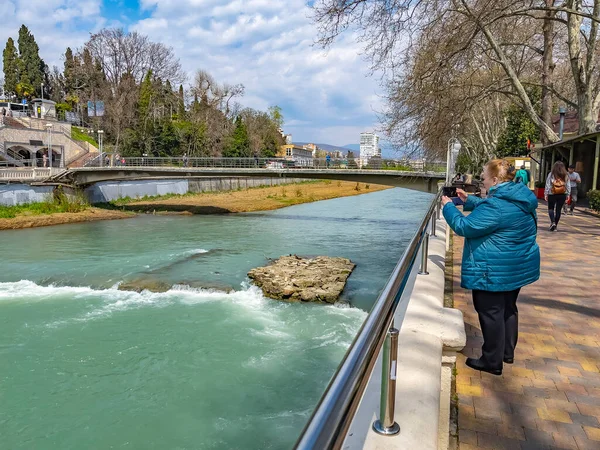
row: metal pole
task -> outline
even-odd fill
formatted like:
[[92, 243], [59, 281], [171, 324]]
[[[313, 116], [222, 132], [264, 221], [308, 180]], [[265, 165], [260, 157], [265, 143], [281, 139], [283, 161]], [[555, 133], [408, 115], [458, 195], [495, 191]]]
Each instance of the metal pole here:
[[431, 234], [432, 236], [436, 236], [436, 218], [437, 220], [436, 214], [432, 214], [431, 219]]
[[453, 139], [449, 139], [447, 149], [447, 158], [446, 177], [446, 184], [449, 184], [450, 182], [450, 145]]
[[598, 174], [600, 162], [600, 137], [597, 136], [596, 138], [595, 157], [595, 161], [593, 171], [593, 184], [592, 189], [597, 189], [598, 183]]
[[427, 271], [428, 259], [428, 252], [429, 234], [430, 233], [426, 232], [425, 233], [422, 244], [421, 264], [420, 269], [418, 273], [420, 275], [427, 275], [430, 273]]
[[400, 431], [400, 425], [394, 421], [395, 405], [398, 342], [399, 330], [394, 328], [392, 323], [392, 327], [389, 329], [384, 343], [382, 357], [382, 376], [380, 406], [380, 418], [373, 423], [372, 427], [375, 432], [382, 435], [397, 435]]

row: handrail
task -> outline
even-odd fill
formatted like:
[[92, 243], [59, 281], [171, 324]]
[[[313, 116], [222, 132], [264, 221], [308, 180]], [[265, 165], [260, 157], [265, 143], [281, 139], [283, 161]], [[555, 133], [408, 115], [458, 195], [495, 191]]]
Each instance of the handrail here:
[[[435, 197], [419, 227], [393, 272], [339, 366], [297, 442], [295, 448], [300, 450], [327, 449], [340, 449], [345, 439], [347, 432], [355, 415], [381, 348], [394, 319], [394, 315], [408, 281], [420, 247], [425, 237], [431, 219], [435, 220], [436, 208], [441, 196], [441, 190]], [[399, 329], [404, 317], [397, 318], [394, 327]]]
[[[110, 161], [108, 167], [148, 167], [189, 168], [258, 168], [281, 169], [310, 169], [341, 170], [350, 169], [370, 171], [379, 171], [392, 170], [400, 172], [432, 172], [444, 174], [445, 164], [433, 163], [413, 162], [407, 167], [398, 160], [388, 159], [372, 159], [366, 164], [357, 158], [309, 158], [289, 159], [282, 157], [191, 157], [187, 158], [179, 157], [134, 157], [122, 156], [115, 158], [116, 154], [109, 154]], [[85, 167], [97, 167], [102, 165], [97, 157], [85, 163]]]

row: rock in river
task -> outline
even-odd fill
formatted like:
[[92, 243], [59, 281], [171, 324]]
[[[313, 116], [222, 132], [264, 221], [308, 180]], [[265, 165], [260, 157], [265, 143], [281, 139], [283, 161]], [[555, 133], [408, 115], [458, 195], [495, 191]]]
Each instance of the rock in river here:
[[292, 301], [319, 302], [333, 303], [338, 299], [344, 288], [347, 280], [356, 265], [346, 258], [320, 256], [313, 258], [302, 258], [295, 255], [281, 257], [272, 264], [268, 266], [252, 269], [247, 275], [261, 288], [265, 296], [276, 299]]

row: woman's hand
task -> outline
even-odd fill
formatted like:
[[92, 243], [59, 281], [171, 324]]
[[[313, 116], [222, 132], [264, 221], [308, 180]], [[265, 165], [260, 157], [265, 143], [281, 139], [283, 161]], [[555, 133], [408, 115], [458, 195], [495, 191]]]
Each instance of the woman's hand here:
[[544, 198], [547, 203], [548, 200], [548, 195], [544, 195]]
[[450, 198], [446, 196], [442, 196], [441, 200], [442, 206], [444, 206], [448, 203], [453, 203], [451, 198]]
[[466, 202], [467, 198], [468, 198], [468, 194], [462, 189], [457, 188], [457, 191], [456, 191], [459, 198], [464, 202]]

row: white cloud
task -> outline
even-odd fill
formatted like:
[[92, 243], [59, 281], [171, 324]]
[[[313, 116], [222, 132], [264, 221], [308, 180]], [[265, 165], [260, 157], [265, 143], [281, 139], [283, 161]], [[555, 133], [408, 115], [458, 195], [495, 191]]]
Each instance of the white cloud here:
[[[382, 110], [382, 100], [377, 94], [380, 90], [376, 79], [368, 76], [368, 65], [360, 55], [360, 46], [350, 34], [344, 35], [326, 52], [313, 45], [316, 35], [316, 28], [309, 19], [310, 11], [303, 0], [274, 1], [270, 0], [139, 0], [140, 8], [146, 18], [130, 23], [129, 29], [149, 35], [150, 39], [172, 45], [191, 81], [196, 70], [205, 69], [221, 82], [245, 84], [246, 96], [240, 100], [243, 105], [261, 109], [276, 104], [281, 105], [287, 123], [286, 132], [293, 132], [295, 140], [342, 144], [358, 141], [359, 132], [377, 128], [375, 110]], [[61, 56], [67, 47], [79, 47], [89, 38], [89, 33], [108, 25], [122, 25], [102, 17], [102, 0], [0, 0], [0, 11], [5, 23], [14, 25], [0, 28], [0, 42], [5, 42], [9, 35], [16, 39], [19, 25], [24, 22], [35, 36], [43, 59], [51, 65], [62, 65]], [[115, 0], [104, 0], [106, 6], [116, 4]]]
[[[360, 47], [351, 35], [345, 35], [327, 52], [313, 45], [316, 35], [316, 29], [309, 19], [310, 11], [303, 0], [276, 2], [266, 0], [142, 0], [141, 5], [150, 11], [150, 18], [136, 23], [133, 28], [174, 48], [191, 80], [196, 69], [207, 70], [222, 82], [243, 83], [246, 88], [246, 95], [241, 101], [244, 105], [263, 109], [272, 103], [282, 106], [288, 132], [293, 132], [295, 140], [329, 142], [335, 144], [358, 142], [359, 132], [377, 128], [375, 111], [382, 109], [382, 100], [377, 94], [380, 90], [376, 79], [368, 77], [368, 65], [360, 55]], [[155, 26], [160, 21], [160, 28]]]

